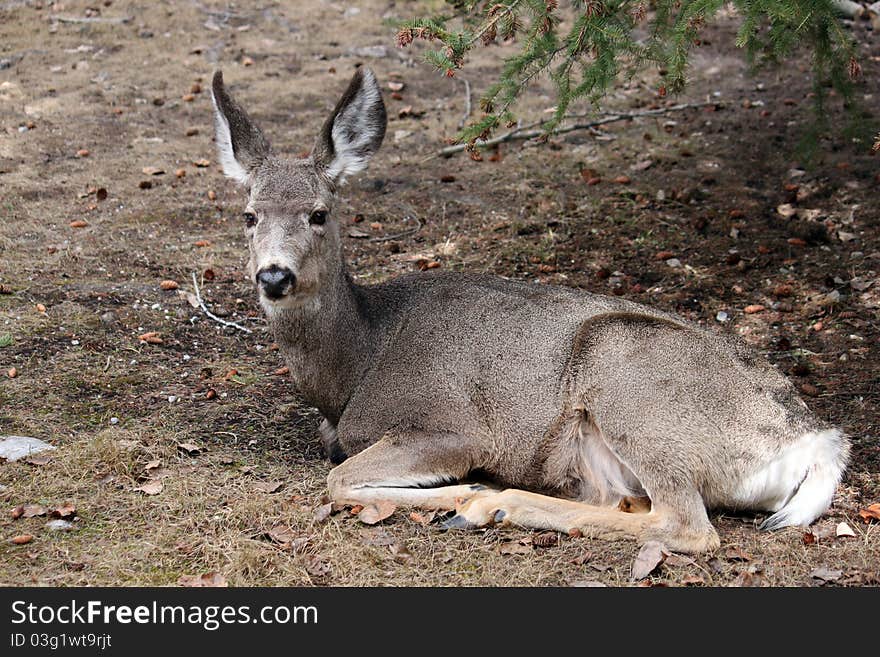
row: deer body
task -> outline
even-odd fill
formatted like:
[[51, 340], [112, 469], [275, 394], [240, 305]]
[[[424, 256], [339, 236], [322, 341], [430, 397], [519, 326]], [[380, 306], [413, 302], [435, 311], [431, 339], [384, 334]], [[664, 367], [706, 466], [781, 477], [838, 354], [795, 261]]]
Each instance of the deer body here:
[[[386, 115], [373, 74], [360, 69], [323, 129], [312, 158], [293, 162], [274, 157], [262, 134], [226, 92], [218, 73], [213, 84], [219, 142], [225, 170], [250, 187], [246, 220], [251, 250], [250, 271], [260, 288], [262, 304], [298, 389], [325, 417], [322, 433], [335, 466], [328, 479], [331, 496], [339, 502], [362, 503], [385, 500], [431, 508], [458, 509], [448, 527], [472, 527], [495, 523], [661, 540], [674, 550], [699, 551], [716, 548], [719, 539], [706, 514], [707, 506], [770, 511], [767, 528], [810, 522], [827, 508], [846, 463], [848, 445], [838, 430], [823, 425], [804, 405], [787, 379], [739, 343], [710, 333], [675, 316], [631, 302], [566, 288], [516, 282], [488, 275], [427, 272], [361, 288], [345, 273], [338, 225], [328, 218], [336, 186], [344, 176], [362, 169], [383, 138]], [[617, 508], [623, 497], [650, 497], [650, 513], [623, 513]], [[509, 488], [502, 491], [461, 483], [475, 472]]]

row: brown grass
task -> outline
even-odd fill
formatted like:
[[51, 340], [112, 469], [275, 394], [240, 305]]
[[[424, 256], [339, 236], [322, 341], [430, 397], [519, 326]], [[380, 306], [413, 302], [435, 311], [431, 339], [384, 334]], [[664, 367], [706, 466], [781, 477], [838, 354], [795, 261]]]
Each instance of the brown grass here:
[[[636, 545], [562, 536], [551, 547], [534, 547], [535, 534], [516, 530], [447, 533], [411, 521], [405, 508], [377, 527], [365, 527], [345, 510], [320, 523], [314, 519], [329, 468], [319, 451], [316, 412], [302, 406], [286, 378], [271, 374], [281, 364], [243, 273], [244, 251], [238, 220], [243, 194], [222, 179], [217, 167], [195, 168], [193, 161], [213, 157], [209, 98], [203, 90], [192, 103], [181, 100], [196, 81], [206, 88], [215, 51], [230, 83], [281, 148], [296, 153], [307, 147], [355, 62], [369, 63], [383, 80], [398, 72], [407, 82], [403, 101], [389, 100], [390, 136], [370, 172], [348, 186], [335, 213], [344, 222], [358, 211], [389, 235], [411, 228], [403, 217], [414, 210], [426, 224], [417, 235], [391, 244], [352, 239], [345, 246], [357, 279], [370, 282], [413, 268], [407, 256], [455, 243], [440, 259], [445, 268], [485, 271], [609, 292], [608, 272], [624, 271], [621, 293], [712, 324], [717, 310], [729, 310], [740, 333], [788, 372], [798, 359], [806, 361], [819, 395], [809, 401], [820, 412], [854, 436], [854, 462], [822, 529], [847, 521], [857, 536], [805, 545], [801, 530], [759, 535], [752, 518], [716, 517], [723, 548], [690, 564], [663, 566], [651, 582], [674, 585], [696, 575], [707, 585], [815, 585], [809, 573], [820, 565], [843, 571], [839, 584], [877, 584], [880, 530], [859, 520], [857, 510], [879, 499], [877, 287], [849, 296], [829, 315], [801, 312], [810, 296], [827, 291], [827, 276], [872, 276], [878, 267], [877, 215], [871, 189], [872, 161], [843, 141], [806, 178], [822, 190], [808, 202], [839, 218], [857, 203], [858, 243], [794, 248], [786, 241], [796, 229], [773, 215], [796, 159], [786, 150], [810, 111], [777, 102], [810, 91], [799, 74], [762, 73], [770, 120], [738, 104], [756, 93], [738, 55], [730, 53], [734, 24], [711, 32], [714, 50], [699, 55], [722, 67], [721, 77], [703, 79], [696, 65], [690, 93], [696, 98], [721, 86], [733, 110], [678, 115], [671, 129], [661, 120], [608, 128], [612, 142], [571, 134], [560, 148], [502, 148], [503, 161], [425, 160], [453, 132], [463, 107], [462, 85], [408, 66], [393, 48], [393, 30], [382, 25], [383, 3], [368, 1], [347, 32], [353, 41], [336, 44], [341, 16], [333, 6], [274, 7], [270, 15], [203, 2], [215, 15], [188, 3], [160, 12], [131, 6], [132, 25], [61, 25], [50, 35], [44, 11], [23, 7], [0, 10], [0, 55], [25, 53], [21, 62], [0, 75], [14, 86], [0, 95], [0, 281], [15, 293], [0, 296], [0, 336], [11, 333], [14, 345], [0, 349], [0, 374], [14, 364], [20, 376], [0, 381], [0, 432], [37, 436], [59, 447], [48, 465], [0, 464], [0, 499], [5, 507], [73, 501], [78, 509], [77, 531], [50, 534], [43, 518], [17, 519], [0, 514], [0, 585], [174, 585], [181, 575], [219, 571], [232, 585], [564, 585], [585, 580], [627, 586]], [[172, 278], [188, 289], [190, 273], [211, 269], [216, 277], [202, 285], [206, 298], [255, 330], [248, 336], [220, 328], [158, 282]], [[746, 316], [739, 311], [748, 303], [773, 303], [769, 290], [784, 280], [794, 285], [793, 309]], [[478, 93], [498, 67], [494, 51], [475, 57], [467, 74]], [[585, 187], [578, 170], [586, 165], [609, 177], [628, 171], [633, 185]], [[628, 107], [656, 100], [636, 86], [616, 91], [608, 103]], [[151, 475], [143, 468], [159, 459], [164, 490], [151, 497], [135, 490]], [[653, 260], [658, 250], [672, 250], [692, 269], [673, 270]], [[390, 56], [373, 60], [351, 54], [350, 47], [386, 44]], [[290, 526], [296, 549], [281, 547], [266, 536], [273, 527]], [[145, 165], [165, 168], [150, 190], [139, 189]], [[550, 101], [538, 93], [527, 102], [523, 114], [539, 114]], [[407, 103], [427, 112], [422, 119], [399, 119], [396, 112]], [[875, 86], [876, 62], [864, 60], [866, 94]], [[138, 334], [160, 331], [163, 345], [139, 344]], [[229, 17], [219, 33], [202, 27], [209, 17]], [[710, 184], [701, 165], [707, 159], [721, 163]], [[646, 171], [629, 172], [629, 165], [648, 156], [655, 162]], [[730, 266], [726, 256], [735, 247], [749, 266]], [[28, 545], [12, 545], [7, 539], [26, 532], [36, 536]], [[187, 441], [206, 450], [191, 457], [176, 447]], [[504, 544], [525, 542], [526, 554], [505, 554]], [[414, 13], [417, 4], [405, 1], [394, 8], [400, 17]], [[262, 493], [256, 484], [283, 481], [278, 493]], [[81, 15], [88, 2], [69, 2], [66, 12]], [[109, 198], [99, 203], [88, 191], [106, 186]], [[780, 335], [792, 339], [792, 351], [775, 348]], [[68, 227], [76, 217], [89, 221], [83, 230]], [[731, 209], [745, 210], [744, 220], [730, 220]], [[739, 240], [729, 237], [732, 222], [739, 226]], [[829, 330], [808, 329], [820, 318]], [[395, 142], [397, 129], [413, 133]], [[669, 201], [653, 201], [661, 188]], [[255, 61], [244, 67], [242, 51]]]

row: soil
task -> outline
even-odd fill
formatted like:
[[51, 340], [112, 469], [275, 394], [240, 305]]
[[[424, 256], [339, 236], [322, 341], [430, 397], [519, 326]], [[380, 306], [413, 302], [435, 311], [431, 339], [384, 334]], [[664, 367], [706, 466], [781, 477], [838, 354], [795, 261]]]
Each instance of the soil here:
[[[828, 119], [838, 127], [855, 117], [855, 131], [821, 139], [811, 161], [797, 146], [813, 120], [808, 53], [777, 67], [751, 71], [733, 44], [738, 20], [727, 14], [706, 31], [683, 96], [660, 98], [658, 73], [651, 70], [614, 89], [602, 109], [646, 110], [683, 102], [713, 104], [554, 137], [545, 145], [506, 143], [476, 162], [463, 153], [445, 160], [434, 155], [456, 131], [465, 108], [464, 78], [477, 96], [494, 80], [510, 44], [478, 50], [454, 79], [435, 73], [420, 61], [421, 44], [398, 50], [389, 20], [423, 14], [431, 3], [362, 0], [352, 3], [91, 2], [0, 2], [0, 346], [0, 429], [0, 434], [34, 435], [58, 447], [49, 461], [0, 463], [0, 499], [10, 509], [24, 504], [75, 505], [74, 531], [49, 531], [46, 516], [0, 517], [0, 585], [166, 585], [185, 575], [216, 573], [231, 585], [629, 585], [636, 544], [504, 529], [446, 533], [402, 510], [371, 528], [346, 509], [319, 517], [328, 469], [316, 431], [319, 418], [293, 391], [244, 271], [243, 192], [221, 175], [214, 150], [209, 81], [215, 67], [281, 152], [305, 154], [356, 65], [369, 65], [383, 83], [403, 82], [396, 98], [386, 91], [390, 122], [385, 144], [368, 171], [343, 188], [335, 217], [347, 224], [346, 255], [355, 279], [366, 285], [434, 261], [446, 269], [476, 271], [618, 295], [673, 311], [714, 330], [736, 332], [792, 377], [813, 409], [852, 437], [852, 461], [830, 511], [808, 532], [794, 528], [767, 535], [756, 531], [756, 517], [715, 514], [723, 547], [714, 554], [667, 560], [643, 585], [865, 585], [880, 583], [880, 531], [857, 513], [880, 498], [880, 376], [878, 166], [870, 154], [880, 54], [865, 23], [849, 26], [860, 45], [862, 76], [855, 86], [859, 109], [849, 114], [831, 97]], [[519, 112], [528, 122], [554, 104], [548, 86], [538, 80]], [[193, 273], [212, 312], [253, 332], [221, 326], [190, 303]], [[837, 537], [839, 523], [846, 523], [855, 537]], [[25, 533], [36, 538], [20, 546], [9, 539]], [[154, 331], [161, 343], [138, 339]]]

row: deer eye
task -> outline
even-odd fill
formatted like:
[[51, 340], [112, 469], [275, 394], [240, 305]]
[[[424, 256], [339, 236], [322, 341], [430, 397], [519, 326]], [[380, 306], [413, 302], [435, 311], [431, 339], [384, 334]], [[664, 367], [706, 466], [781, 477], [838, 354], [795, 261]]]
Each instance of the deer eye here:
[[247, 227], [251, 227], [255, 226], [257, 222], [257, 218], [255, 214], [251, 212], [244, 212], [243, 215], [244, 220]]
[[320, 226], [325, 224], [328, 214], [327, 210], [319, 209], [312, 212], [309, 217], [309, 224], [314, 225]]

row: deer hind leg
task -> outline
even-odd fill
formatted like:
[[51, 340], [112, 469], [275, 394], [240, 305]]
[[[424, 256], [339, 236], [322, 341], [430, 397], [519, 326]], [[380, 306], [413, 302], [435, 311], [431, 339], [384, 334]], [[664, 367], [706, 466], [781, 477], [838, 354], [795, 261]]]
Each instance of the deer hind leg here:
[[575, 530], [594, 536], [604, 538], [634, 537], [640, 542], [656, 539], [671, 549], [684, 552], [703, 552], [718, 548], [719, 542], [717, 534], [709, 522], [702, 500], [696, 491], [652, 498], [652, 510], [647, 513], [626, 513], [612, 507], [605, 507], [552, 497], [515, 489], [509, 489], [497, 493], [479, 496], [467, 502], [458, 510], [458, 514], [444, 523], [446, 528], [472, 528], [495, 524], [512, 525], [535, 529], [546, 529], [569, 533]]
[[448, 441], [426, 437], [423, 442], [408, 441], [404, 444], [397, 444], [385, 439], [381, 440], [334, 468], [328, 475], [329, 496], [337, 503], [366, 504], [383, 501], [429, 509], [453, 510], [469, 499], [498, 492], [480, 484], [452, 484], [468, 474], [472, 467], [466, 448], [449, 449]]

